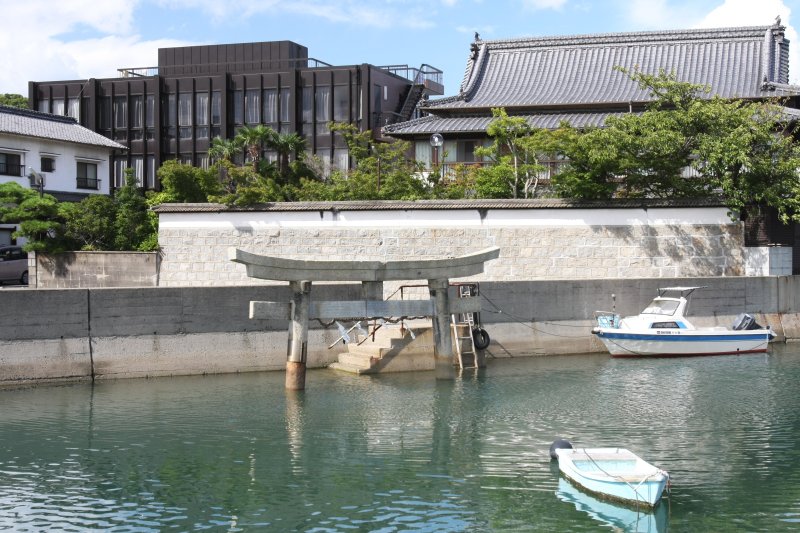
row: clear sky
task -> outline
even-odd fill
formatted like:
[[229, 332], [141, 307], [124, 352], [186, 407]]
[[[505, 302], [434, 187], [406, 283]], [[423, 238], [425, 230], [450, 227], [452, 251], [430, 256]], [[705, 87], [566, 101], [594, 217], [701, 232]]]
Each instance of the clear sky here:
[[444, 71], [445, 95], [457, 94], [475, 31], [484, 39], [705, 27], [770, 25], [779, 15], [791, 41], [790, 79], [800, 84], [800, 46], [794, 26], [796, 17], [800, 15], [800, 0], [327, 0], [0, 0], [3, 26], [0, 36], [0, 93], [27, 93], [27, 81], [115, 77], [117, 68], [156, 66], [158, 47], [278, 40], [292, 40], [309, 48], [309, 56], [336, 65], [371, 63], [376, 65], [405, 64], [416, 67], [426, 62]]

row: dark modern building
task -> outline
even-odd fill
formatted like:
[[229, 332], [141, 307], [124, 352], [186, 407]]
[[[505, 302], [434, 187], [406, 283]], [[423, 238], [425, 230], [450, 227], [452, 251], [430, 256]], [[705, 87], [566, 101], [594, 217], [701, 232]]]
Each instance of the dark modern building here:
[[[380, 140], [382, 126], [411, 119], [415, 116], [417, 104], [429, 95], [443, 95], [442, 72], [428, 65], [413, 68], [406, 65], [374, 66], [369, 64], [334, 66], [309, 57], [307, 48], [291, 41], [278, 41], [158, 49], [158, 67], [120, 69], [117, 78], [39, 82], [29, 82], [29, 100], [32, 108], [43, 112], [74, 117], [82, 125], [126, 146], [129, 150], [116, 152], [109, 178], [113, 187], [122, 185], [124, 167], [132, 167], [141, 184], [148, 189], [159, 189], [155, 171], [164, 160], [174, 159], [200, 166], [208, 166], [208, 147], [213, 137], [232, 138], [240, 127], [264, 124], [282, 133], [295, 132], [305, 137], [308, 152], [319, 157], [328, 168], [347, 168], [350, 162], [346, 145], [340, 136], [331, 134], [327, 125], [332, 121], [352, 123], [361, 131], [372, 130], [376, 140]], [[264, 153], [266, 158], [274, 158], [276, 154]]]

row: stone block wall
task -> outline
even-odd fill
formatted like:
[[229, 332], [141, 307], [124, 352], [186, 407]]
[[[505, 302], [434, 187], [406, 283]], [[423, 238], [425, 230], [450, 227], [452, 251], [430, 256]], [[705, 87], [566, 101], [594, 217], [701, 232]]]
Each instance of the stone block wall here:
[[276, 213], [272, 212], [160, 213], [159, 243], [162, 249], [161, 286], [241, 285], [254, 282], [246, 277], [244, 266], [227, 260], [227, 247], [236, 247], [253, 253], [298, 259], [389, 260], [459, 256], [493, 246], [501, 247], [500, 258], [487, 264], [486, 272], [476, 280], [490, 281], [558, 279], [659, 278], [745, 275], [743, 231], [740, 223], [730, 221], [724, 208], [690, 208], [678, 209], [563, 210], [450, 210], [407, 212], [362, 211], [346, 214], [339, 212]]
[[29, 286], [39, 288], [77, 288], [100, 287], [154, 287], [158, 285], [159, 256], [158, 252], [101, 252], [80, 251], [54, 254], [29, 253]]

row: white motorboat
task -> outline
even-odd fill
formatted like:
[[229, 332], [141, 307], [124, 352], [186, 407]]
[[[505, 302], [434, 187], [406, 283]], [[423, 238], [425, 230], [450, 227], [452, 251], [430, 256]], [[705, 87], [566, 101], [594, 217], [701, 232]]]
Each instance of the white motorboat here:
[[616, 313], [600, 311], [596, 313], [597, 325], [592, 331], [614, 357], [716, 355], [767, 352], [769, 340], [775, 336], [770, 328], [760, 326], [750, 314], [739, 314], [732, 327], [696, 327], [686, 318], [689, 294], [704, 287], [667, 287], [658, 289], [658, 295], [639, 315], [622, 318]]
[[645, 461], [629, 450], [622, 448], [561, 448], [554, 450], [561, 474], [586, 490], [603, 498], [628, 504], [652, 507], [660, 500], [669, 480], [669, 474]]

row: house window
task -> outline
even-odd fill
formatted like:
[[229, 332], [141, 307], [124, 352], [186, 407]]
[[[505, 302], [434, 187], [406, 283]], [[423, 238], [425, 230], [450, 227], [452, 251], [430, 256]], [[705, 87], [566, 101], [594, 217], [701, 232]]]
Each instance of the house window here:
[[99, 190], [99, 181], [97, 178], [97, 165], [93, 163], [83, 162], [78, 161], [77, 164], [77, 188], [83, 189]]
[[122, 157], [114, 159], [114, 172], [113, 177], [114, 181], [114, 185], [116, 188], [120, 188], [125, 185], [126, 178], [125, 173], [126, 168], [127, 170], [127, 158]]
[[55, 172], [55, 159], [51, 157], [41, 157], [40, 166], [42, 172]]
[[14, 176], [18, 177], [22, 177], [22, 171], [21, 158], [19, 154], [0, 153], [0, 175]]
[[38, 111], [40, 112], [49, 113], [50, 111], [50, 100], [48, 99], [40, 99], [38, 102]]
[[105, 96], [100, 98], [99, 103], [99, 116], [99, 129], [104, 130], [109, 130], [111, 127], [111, 97]]
[[151, 190], [155, 189], [155, 179], [156, 175], [155, 160], [155, 156], [150, 155], [146, 157], [146, 188]]
[[64, 100], [59, 98], [60, 99], [54, 99], [52, 103], [53, 107], [53, 114], [61, 116], [65, 115], [65, 104]]

